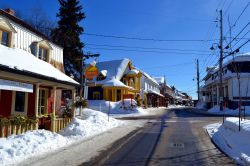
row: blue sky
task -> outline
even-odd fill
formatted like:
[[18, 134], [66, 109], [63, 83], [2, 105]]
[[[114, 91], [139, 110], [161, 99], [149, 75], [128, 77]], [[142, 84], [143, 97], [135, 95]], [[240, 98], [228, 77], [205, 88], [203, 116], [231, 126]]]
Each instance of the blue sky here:
[[[218, 14], [215, 9], [222, 9], [226, 13], [224, 19], [224, 32], [228, 32], [228, 14], [230, 22], [233, 24], [247, 4], [247, 0], [238, 1], [234, 0], [191, 0], [187, 1], [183, 0], [156, 0], [152, 1], [138, 0], [107, 0], [103, 1], [99, 0], [82, 0], [81, 3], [87, 18], [80, 23], [84, 28], [86, 33], [93, 34], [120, 36], [135, 38], [148, 38], [157, 40], [136, 40], [85, 35], [80, 36], [82, 40], [86, 45], [84, 52], [90, 51], [93, 53], [100, 53], [100, 57], [98, 61], [126, 58], [130, 58], [135, 66], [140, 68], [153, 76], [166, 76], [168, 84], [174, 85], [180, 90], [186, 91], [196, 99], [196, 81], [192, 81], [196, 76], [195, 59], [199, 58], [201, 71], [201, 77], [204, 77], [206, 66], [212, 65], [216, 63], [218, 58], [218, 53], [211, 54], [210, 48], [213, 43], [217, 43], [219, 37], [217, 24], [215, 21]], [[56, 14], [59, 8], [59, 3], [55, 0], [27, 0], [23, 1], [17, 0], [0, 1], [0, 7], [5, 8], [9, 7], [15, 9], [25, 16], [30, 14], [33, 8], [39, 8], [44, 11], [49, 18], [56, 21]], [[233, 29], [232, 34], [236, 35], [249, 20], [250, 6], [245, 11]], [[181, 40], [185, 39], [190, 40], [214, 40], [212, 41], [197, 42], [191, 41], [158, 41], [159, 39], [166, 40]], [[249, 52], [249, 47], [245, 46], [240, 52]], [[230, 37], [227, 33], [226, 37]], [[225, 39], [225, 43], [229, 41]]]

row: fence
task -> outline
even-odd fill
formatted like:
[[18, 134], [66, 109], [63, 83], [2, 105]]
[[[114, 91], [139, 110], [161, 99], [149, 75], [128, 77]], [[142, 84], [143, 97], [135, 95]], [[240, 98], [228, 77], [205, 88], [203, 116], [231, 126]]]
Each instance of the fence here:
[[36, 128], [36, 124], [31, 124], [21, 125], [5, 124], [4, 125], [0, 125], [0, 137], [7, 137], [14, 134], [14, 135], [21, 134], [29, 130], [35, 130]]
[[71, 122], [72, 118], [67, 117], [65, 118], [56, 118], [54, 123], [55, 125], [55, 132], [58, 132], [64, 128]]

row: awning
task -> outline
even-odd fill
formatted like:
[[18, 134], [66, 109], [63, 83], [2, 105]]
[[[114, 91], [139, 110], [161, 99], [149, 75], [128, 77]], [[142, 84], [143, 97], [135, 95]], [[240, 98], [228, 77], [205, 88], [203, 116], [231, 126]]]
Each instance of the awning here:
[[5, 90], [17, 91], [26, 92], [33, 93], [33, 84], [24, 83], [20, 82], [13, 81], [0, 79], [0, 89]]
[[155, 91], [150, 89], [149, 91], [148, 89], [148, 93], [152, 93], [162, 97], [163, 97], [165, 96]]

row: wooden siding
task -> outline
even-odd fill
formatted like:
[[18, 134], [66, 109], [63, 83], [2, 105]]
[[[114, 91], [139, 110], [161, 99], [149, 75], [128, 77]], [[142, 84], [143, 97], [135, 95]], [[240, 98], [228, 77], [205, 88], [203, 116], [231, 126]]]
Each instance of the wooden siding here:
[[[18, 33], [14, 33], [14, 48], [17, 48], [22, 49], [31, 53], [31, 47], [30, 47], [33, 42], [39, 42], [45, 39], [37, 35], [31, 31], [21, 26], [6, 18], [2, 16], [0, 16], [0, 18], [3, 18], [9, 21], [10, 23], [17, 32]], [[63, 64], [63, 49], [60, 47], [50, 42], [48, 43], [52, 46], [51, 55], [51, 60], [53, 60]]]

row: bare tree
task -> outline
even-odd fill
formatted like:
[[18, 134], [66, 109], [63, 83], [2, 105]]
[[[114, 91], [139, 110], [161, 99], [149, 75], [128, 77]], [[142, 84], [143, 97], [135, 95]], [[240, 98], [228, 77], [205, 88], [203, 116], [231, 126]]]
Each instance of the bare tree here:
[[30, 10], [30, 11], [28, 15], [25, 15], [27, 16], [23, 18], [25, 21], [38, 31], [44, 34], [48, 37], [50, 38], [52, 29], [54, 29], [56, 26], [56, 22], [52, 21], [46, 14], [41, 7], [35, 6]]

